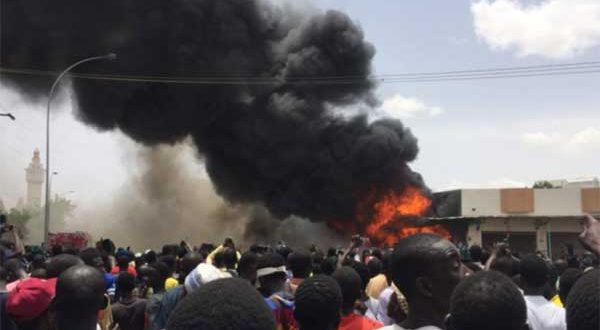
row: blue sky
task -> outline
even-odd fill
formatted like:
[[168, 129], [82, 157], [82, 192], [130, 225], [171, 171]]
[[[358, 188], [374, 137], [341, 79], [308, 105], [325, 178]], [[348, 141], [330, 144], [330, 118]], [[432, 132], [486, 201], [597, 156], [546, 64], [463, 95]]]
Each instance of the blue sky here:
[[[462, 187], [522, 186], [531, 184], [538, 179], [574, 178], [600, 175], [600, 116], [598, 112], [600, 73], [590, 75], [450, 82], [381, 84], [377, 91], [385, 112], [402, 119], [419, 139], [421, 154], [412, 167], [421, 173], [434, 190]], [[323, 9], [337, 9], [345, 12], [363, 27], [367, 39], [377, 48], [374, 66], [376, 74], [440, 71], [591, 61], [600, 59], [600, 3], [596, 0], [484, 0], [480, 1], [458, 0], [345, 0], [313, 0], [311, 5]], [[53, 141], [56, 170], [62, 173], [55, 180], [56, 192], [76, 191], [72, 198], [81, 203], [110, 197], [136, 168], [131, 151], [137, 148], [120, 133], [99, 133], [77, 122], [71, 115], [71, 104], [58, 105], [53, 125], [57, 133]], [[9, 206], [24, 194], [23, 171], [31, 156], [31, 151], [43, 141], [43, 105], [26, 103], [15, 93], [0, 86], [0, 104], [17, 115], [18, 121], [11, 123], [0, 121], [0, 195]], [[90, 176], [90, 164], [96, 167]]]

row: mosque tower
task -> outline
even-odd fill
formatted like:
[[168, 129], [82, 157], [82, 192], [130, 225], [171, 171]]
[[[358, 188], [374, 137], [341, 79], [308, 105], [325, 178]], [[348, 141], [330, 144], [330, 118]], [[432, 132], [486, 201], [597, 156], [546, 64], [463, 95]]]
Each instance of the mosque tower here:
[[33, 206], [41, 207], [42, 187], [44, 180], [44, 169], [41, 163], [40, 159], [39, 150], [35, 149], [32, 160], [28, 168], [25, 169], [26, 173], [27, 189], [26, 204], [28, 207]]

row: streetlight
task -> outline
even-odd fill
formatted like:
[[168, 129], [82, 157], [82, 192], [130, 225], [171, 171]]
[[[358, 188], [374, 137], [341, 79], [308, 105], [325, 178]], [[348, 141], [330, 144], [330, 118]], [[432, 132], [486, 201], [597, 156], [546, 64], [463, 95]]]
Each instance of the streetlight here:
[[10, 117], [9, 118], [14, 121], [17, 119], [10, 113], [0, 113], [0, 116]]
[[48, 247], [49, 219], [50, 213], [50, 198], [49, 194], [50, 184], [50, 158], [49, 154], [50, 144], [50, 112], [51, 102], [57, 87], [61, 80], [69, 71], [82, 64], [89, 62], [101, 60], [115, 60], [118, 56], [114, 53], [109, 53], [109, 54], [102, 56], [91, 57], [83, 59], [74, 63], [61, 72], [54, 82], [48, 95], [46, 118], [46, 166], [45, 205], [44, 230], [44, 247], [47, 251]]

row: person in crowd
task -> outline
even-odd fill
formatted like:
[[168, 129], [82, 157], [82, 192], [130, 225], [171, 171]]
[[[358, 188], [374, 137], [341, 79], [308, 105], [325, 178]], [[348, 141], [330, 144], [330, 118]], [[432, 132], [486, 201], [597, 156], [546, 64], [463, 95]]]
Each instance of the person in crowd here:
[[3, 329], [10, 330], [17, 330], [16, 325], [9, 316], [6, 309], [6, 303], [8, 299], [9, 293], [6, 289], [6, 285], [7, 275], [8, 275], [5, 269], [0, 264], [0, 329], [5, 330]]
[[117, 276], [116, 285], [116, 290], [118, 299], [116, 303], [112, 306], [113, 322], [118, 325], [120, 330], [144, 330], [145, 324], [146, 300], [134, 297], [133, 293], [135, 286], [135, 277], [127, 272], [122, 272]]
[[106, 267], [105, 267], [101, 252], [96, 248], [87, 248], [82, 250], [79, 254], [79, 256], [83, 261], [86, 265], [97, 268], [103, 275], [105, 281], [107, 293], [112, 300], [115, 296], [116, 282], [115, 276], [105, 271]]
[[558, 291], [559, 297], [560, 307], [563, 307], [572, 288], [577, 281], [583, 274], [582, 270], [575, 268], [567, 268], [560, 277], [559, 283], [559, 287]]
[[95, 330], [98, 326], [98, 311], [104, 309], [108, 302], [105, 293], [105, 284], [103, 275], [98, 269], [85, 265], [70, 267], [60, 275], [56, 284], [56, 295], [52, 304], [52, 311], [54, 315], [56, 330]]
[[580, 242], [586, 249], [592, 253], [597, 257], [600, 257], [600, 221], [599, 221], [590, 215], [586, 215], [583, 224], [583, 230], [579, 237]]
[[128, 272], [137, 278], [137, 272], [134, 266], [129, 264], [132, 260], [132, 256], [130, 252], [123, 249], [118, 251], [115, 257], [117, 264], [112, 268], [110, 273], [113, 275], [117, 275], [121, 272]]
[[325, 259], [320, 263], [319, 271], [322, 274], [331, 276], [335, 271], [337, 267], [338, 263], [338, 258], [336, 257], [329, 257]]
[[272, 312], [277, 324], [278, 328], [287, 329], [292, 329], [296, 327], [296, 323], [293, 317], [294, 301], [294, 297], [288, 293], [284, 291], [285, 284], [287, 279], [285, 262], [282, 256], [277, 253], [267, 253], [260, 257], [257, 268], [257, 274], [259, 289]]
[[340, 287], [342, 294], [342, 306], [341, 311], [342, 315], [338, 330], [368, 330], [377, 329], [383, 327], [383, 324], [379, 322], [363, 316], [355, 311], [357, 302], [362, 298], [364, 292], [361, 278], [357, 271], [351, 267], [345, 266], [335, 271], [333, 277]]
[[222, 250], [223, 263], [223, 271], [227, 273], [232, 277], [238, 277], [238, 274], [236, 269], [238, 261], [238, 255], [237, 251], [232, 248], [228, 247], [227, 247]]
[[20, 330], [46, 330], [52, 328], [48, 311], [55, 296], [56, 278], [49, 279], [49, 280], [33, 278], [28, 279], [20, 282], [7, 298], [6, 305], [6, 312], [16, 325], [16, 328]]
[[185, 276], [183, 284], [176, 287], [166, 292], [160, 302], [158, 310], [158, 314], [154, 321], [158, 328], [164, 328], [172, 312], [185, 296], [209, 281], [220, 278], [223, 275], [214, 267], [207, 264], [201, 264], [203, 258], [201, 254], [192, 252], [186, 254], [181, 261], [181, 268], [180, 277]]
[[368, 296], [374, 299], [378, 299], [382, 291], [386, 289], [389, 285], [388, 278], [383, 271], [385, 267], [385, 263], [389, 262], [389, 257], [386, 255], [382, 261], [376, 258], [371, 260], [368, 265], [370, 269], [372, 276], [367, 285], [365, 290]]
[[[372, 320], [377, 320], [377, 315], [379, 308], [379, 304], [378, 300], [368, 296], [365, 291], [368, 282], [370, 281], [371, 275], [369, 268], [366, 264], [358, 262], [353, 262], [350, 266], [360, 277], [361, 281], [360, 292], [360, 296], [356, 302], [357, 306], [357, 311], [362, 315]], [[370, 259], [372, 261], [376, 259], [376, 256]]]
[[341, 290], [337, 282], [332, 278], [326, 275], [315, 275], [303, 281], [296, 290], [294, 316], [297, 321], [299, 326], [299, 330], [337, 330], [340, 322], [340, 311], [342, 307], [342, 301], [343, 299]]
[[250, 284], [254, 286], [256, 282], [257, 277], [258, 255], [253, 252], [250, 251], [243, 253], [237, 265], [237, 272], [240, 278], [247, 280]]
[[[566, 300], [566, 321], [568, 330], [595, 330], [600, 329], [600, 269], [595, 269], [584, 274], [578, 279], [572, 288]], [[598, 237], [600, 240], [600, 231], [597, 231]]]
[[[159, 261], [163, 263], [167, 266], [167, 277], [164, 284], [166, 292], [174, 288], [179, 285], [179, 281], [175, 278], [174, 274], [176, 269], [176, 260], [175, 256], [171, 254], [167, 254], [159, 258]], [[172, 250], [167, 250], [170, 251]]]
[[491, 271], [484, 272], [480, 271], [460, 282], [453, 292], [450, 302], [450, 312], [446, 320], [446, 330], [528, 330], [527, 319], [527, 310], [525, 300], [515, 284], [502, 273]]
[[207, 255], [205, 259], [207, 263], [212, 264], [214, 260], [215, 255], [220, 252], [225, 248], [230, 248], [236, 251], [236, 255], [238, 260], [241, 258], [241, 254], [237, 250], [235, 246], [235, 244], [232, 238], [228, 237], [227, 236], [222, 244], [213, 250]]
[[6, 290], [11, 293], [19, 283], [28, 277], [28, 275], [24, 266], [20, 260], [16, 258], [12, 258], [5, 262], [4, 266], [7, 273], [7, 279]]
[[49, 260], [46, 266], [47, 274], [47, 278], [51, 279], [56, 278], [69, 268], [73, 266], [83, 265], [84, 263], [81, 258], [73, 255], [67, 254], [59, 254], [49, 259]]
[[484, 266], [481, 261], [482, 249], [479, 245], [472, 245], [468, 250], [470, 257], [470, 262], [469, 262], [465, 264], [470, 270], [474, 272], [478, 272], [484, 270]]
[[300, 249], [295, 251], [288, 255], [287, 262], [290, 268], [292, 274], [291, 278], [287, 280], [286, 284], [285, 291], [293, 295], [300, 284], [304, 280], [310, 276], [313, 268], [313, 263], [311, 254], [305, 250]]
[[172, 330], [194, 330], [198, 329], [209, 330], [219, 330], [223, 329], [234, 330], [276, 330], [276, 325], [269, 309], [259, 294], [247, 281], [237, 278], [228, 278], [214, 281], [204, 285], [194, 292], [189, 294], [174, 311], [168, 322], [167, 329]]
[[521, 261], [520, 269], [521, 277], [521, 282], [523, 289], [527, 306], [528, 322], [531, 330], [566, 330], [565, 310], [554, 305], [543, 296], [549, 273], [549, 269], [545, 261], [536, 255], [527, 255]]
[[159, 261], [150, 266], [149, 280], [148, 284], [151, 286], [153, 294], [147, 301], [147, 308], [146, 310], [149, 327], [150, 330], [161, 330], [160, 321], [160, 308], [161, 302], [165, 294], [165, 282], [169, 275], [169, 267], [164, 263]]
[[395, 247], [392, 255], [391, 266], [392, 280], [405, 296], [409, 306], [408, 318], [399, 325], [397, 324], [382, 328], [391, 330], [410, 329], [423, 329], [431, 330], [444, 328], [444, 320], [449, 310], [449, 301], [453, 290], [466, 273], [465, 268], [461, 262], [458, 250], [452, 243], [437, 235], [431, 234], [418, 234], [401, 239]]

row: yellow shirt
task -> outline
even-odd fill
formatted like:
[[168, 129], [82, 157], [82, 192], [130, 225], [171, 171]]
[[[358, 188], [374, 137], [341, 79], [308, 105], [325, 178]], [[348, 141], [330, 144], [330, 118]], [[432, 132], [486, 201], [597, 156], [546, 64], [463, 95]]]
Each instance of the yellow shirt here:
[[165, 288], [167, 291], [178, 286], [179, 284], [179, 283], [175, 278], [171, 277], [169, 277], [165, 282]]
[[559, 296], [560, 295], [555, 295], [550, 301], [555, 305], [562, 308], [564, 307], [562, 302]]
[[387, 279], [385, 275], [383, 274], [379, 274], [371, 279], [368, 284], [365, 291], [368, 296], [375, 299], [378, 299], [380, 294], [384, 289], [388, 287]]

